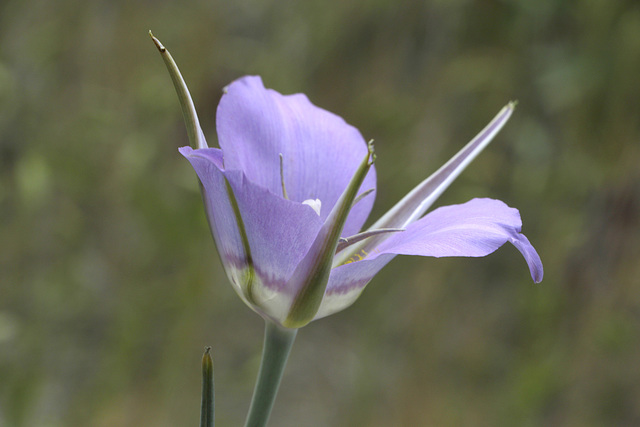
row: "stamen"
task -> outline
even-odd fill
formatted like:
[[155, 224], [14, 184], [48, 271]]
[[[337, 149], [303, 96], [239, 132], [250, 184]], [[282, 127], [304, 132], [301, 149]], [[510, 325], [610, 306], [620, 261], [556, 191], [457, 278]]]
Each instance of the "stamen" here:
[[349, 246], [365, 239], [373, 236], [385, 233], [392, 233], [404, 231], [406, 230], [402, 228], [382, 228], [384, 229], [379, 229], [367, 231], [351, 236], [347, 238], [340, 238], [339, 242], [336, 249], [336, 254]]
[[283, 161], [283, 154], [279, 152], [280, 165], [281, 185], [282, 187], [283, 197], [288, 200], [288, 195], [286, 190], [284, 178]]

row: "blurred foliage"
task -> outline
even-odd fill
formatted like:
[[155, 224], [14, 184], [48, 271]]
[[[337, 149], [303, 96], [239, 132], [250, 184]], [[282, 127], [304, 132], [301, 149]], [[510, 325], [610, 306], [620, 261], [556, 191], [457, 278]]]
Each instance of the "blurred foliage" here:
[[146, 33], [150, 28], [174, 54], [191, 89], [210, 143], [215, 145], [215, 110], [223, 85], [244, 74], [261, 74], [267, 86], [284, 93], [305, 92], [315, 104], [339, 114], [377, 142], [379, 189], [372, 220], [450, 157], [511, 98], [520, 103], [510, 124], [440, 200], [439, 204], [460, 203], [477, 196], [499, 198], [522, 211], [524, 230], [541, 254], [547, 271], [543, 284], [534, 286], [517, 251], [509, 246], [484, 259], [397, 259], [378, 276], [351, 309], [306, 327], [298, 336], [272, 419], [273, 426], [459, 426], [588, 426], [640, 424], [640, 116], [640, 4], [632, 0], [487, 0], [409, 1], [387, 0], [233, 0], [140, 1], [6, 0], [0, 6], [0, 426], [195, 426], [199, 417], [200, 357], [205, 344], [214, 347], [218, 425], [242, 425], [261, 353], [262, 321], [242, 304], [227, 283], [208, 232], [194, 173], [175, 148], [187, 143], [178, 103], [163, 63]]

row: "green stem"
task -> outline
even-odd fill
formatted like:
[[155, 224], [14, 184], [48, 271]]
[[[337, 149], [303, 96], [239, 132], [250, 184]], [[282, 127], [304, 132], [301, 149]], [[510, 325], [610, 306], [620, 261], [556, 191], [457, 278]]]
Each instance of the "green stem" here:
[[267, 320], [265, 327], [265, 333], [261, 364], [250, 407], [246, 422], [244, 427], [262, 427], [266, 426], [273, 406], [289, 354], [297, 333], [297, 329], [287, 329], [279, 326], [272, 322]]

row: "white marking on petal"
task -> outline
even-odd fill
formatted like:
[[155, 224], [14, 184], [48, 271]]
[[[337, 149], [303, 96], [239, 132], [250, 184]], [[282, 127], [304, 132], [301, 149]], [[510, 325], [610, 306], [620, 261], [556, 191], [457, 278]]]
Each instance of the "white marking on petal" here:
[[301, 203], [309, 206], [315, 211], [317, 215], [320, 215], [321, 205], [321, 201], [318, 199], [309, 199], [304, 201]]

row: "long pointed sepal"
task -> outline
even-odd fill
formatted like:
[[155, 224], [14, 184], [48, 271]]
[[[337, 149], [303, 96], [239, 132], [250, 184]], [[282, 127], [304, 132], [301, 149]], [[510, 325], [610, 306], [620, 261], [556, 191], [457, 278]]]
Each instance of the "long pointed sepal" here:
[[290, 280], [293, 289], [297, 290], [289, 313], [282, 325], [290, 328], [299, 328], [312, 321], [320, 306], [326, 289], [333, 260], [345, 222], [363, 181], [375, 159], [372, 141], [368, 145], [368, 152], [324, 223], [314, 242], [305, 257], [300, 263], [294, 272]]
[[149, 30], [149, 34], [160, 53], [165, 63], [177, 93], [181, 106], [190, 144], [194, 148], [199, 149], [208, 147], [200, 126], [196, 110], [192, 99], [186, 84], [182, 76], [176, 63], [169, 52], [159, 40]]

